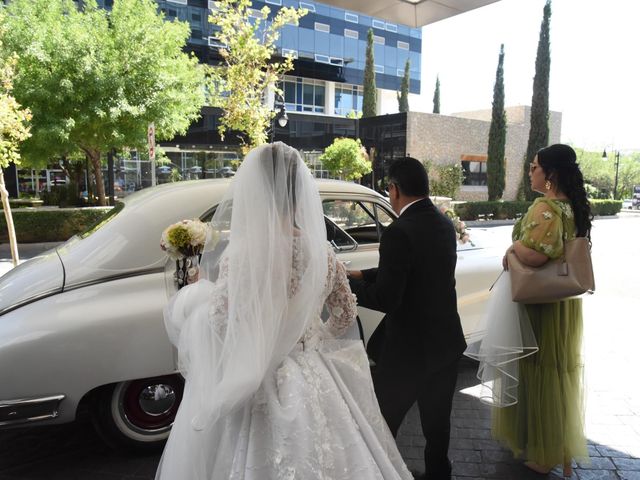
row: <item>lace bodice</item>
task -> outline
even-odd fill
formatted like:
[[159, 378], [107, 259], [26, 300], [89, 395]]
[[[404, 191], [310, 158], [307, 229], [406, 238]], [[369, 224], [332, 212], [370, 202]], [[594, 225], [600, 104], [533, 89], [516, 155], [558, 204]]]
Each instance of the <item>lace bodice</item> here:
[[[325, 322], [321, 319], [320, 310], [315, 316], [300, 340], [302, 343], [329, 337], [339, 337], [348, 329], [356, 318], [357, 310], [356, 298], [350, 289], [344, 265], [338, 260], [332, 248], [327, 244], [327, 255], [328, 269], [324, 292], [325, 306], [329, 316]], [[222, 337], [226, 334], [228, 297], [227, 286], [228, 264], [226, 257], [221, 260], [220, 267], [220, 274], [214, 286], [209, 312], [210, 320], [213, 324], [215, 331]], [[298, 242], [294, 242], [293, 269], [290, 279], [289, 295], [293, 296], [298, 290], [305, 266], [304, 254]]]

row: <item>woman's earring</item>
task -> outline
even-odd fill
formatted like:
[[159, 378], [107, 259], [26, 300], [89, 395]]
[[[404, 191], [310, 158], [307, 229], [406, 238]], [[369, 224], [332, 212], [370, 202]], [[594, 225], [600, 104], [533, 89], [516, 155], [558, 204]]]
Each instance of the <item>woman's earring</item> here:
[[546, 190], [550, 190], [551, 188], [551, 183], [548, 179], [545, 183], [545, 186]]

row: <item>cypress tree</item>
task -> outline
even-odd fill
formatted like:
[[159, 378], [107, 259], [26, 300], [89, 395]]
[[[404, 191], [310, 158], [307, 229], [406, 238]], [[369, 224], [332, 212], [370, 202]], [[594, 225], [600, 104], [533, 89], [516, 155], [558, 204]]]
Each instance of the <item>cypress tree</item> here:
[[440, 87], [439, 76], [437, 76], [434, 94], [433, 101], [433, 113], [438, 114], [440, 113]]
[[505, 155], [506, 133], [506, 113], [504, 109], [505, 94], [504, 93], [504, 75], [503, 71], [504, 53], [504, 45], [501, 45], [495, 83], [492, 110], [492, 117], [489, 134], [488, 143], [487, 175], [488, 179], [488, 199], [491, 201], [498, 200], [502, 197], [505, 186]]
[[409, 112], [409, 103], [408, 96], [409, 92], [410, 72], [410, 63], [408, 59], [405, 64], [404, 73], [401, 85], [401, 92], [397, 95], [399, 107], [399, 112]]
[[538, 195], [531, 190], [528, 175], [529, 165], [533, 160], [538, 150], [548, 145], [549, 135], [549, 92], [550, 60], [550, 31], [551, 1], [547, 0], [543, 10], [543, 19], [541, 25], [535, 67], [535, 71], [531, 109], [529, 139], [524, 164], [521, 188], [526, 200], [532, 200]]
[[367, 38], [366, 61], [364, 75], [363, 104], [363, 118], [376, 116], [376, 93], [375, 70], [374, 58], [373, 39], [373, 33], [372, 29], [369, 29]]

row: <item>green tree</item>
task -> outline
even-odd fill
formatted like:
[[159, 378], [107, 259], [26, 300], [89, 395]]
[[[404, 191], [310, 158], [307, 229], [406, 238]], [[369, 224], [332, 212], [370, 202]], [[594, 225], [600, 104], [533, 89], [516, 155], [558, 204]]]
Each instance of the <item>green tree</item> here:
[[366, 54], [366, 60], [364, 74], [363, 105], [363, 118], [376, 116], [377, 110], [375, 70], [374, 51], [373, 32], [371, 28], [368, 30]]
[[218, 131], [223, 138], [228, 129], [244, 133], [248, 140], [247, 149], [267, 142], [267, 132], [271, 125], [274, 114], [273, 105], [268, 105], [264, 100], [268, 88], [274, 88], [277, 95], [282, 96], [282, 91], [277, 85], [277, 81], [285, 73], [293, 68], [292, 57], [287, 55], [280, 61], [274, 59], [275, 43], [279, 37], [281, 28], [288, 23], [297, 25], [299, 19], [306, 14], [307, 10], [287, 7], [281, 8], [275, 16], [266, 22], [271, 10], [266, 6], [262, 8], [260, 18], [250, 18], [252, 0], [220, 0], [208, 20], [220, 30], [216, 34], [218, 40], [224, 47], [219, 50], [224, 62], [224, 67], [210, 69], [210, 104], [224, 109]]
[[464, 172], [460, 164], [456, 164], [440, 165], [428, 160], [422, 163], [429, 174], [430, 191], [430, 195], [447, 197], [455, 199], [464, 180]]
[[355, 180], [372, 171], [372, 167], [365, 150], [359, 139], [343, 138], [337, 138], [324, 152], [319, 158], [323, 165], [333, 176], [337, 176], [346, 180]]
[[183, 52], [190, 33], [187, 22], [166, 22], [153, 0], [115, 0], [111, 11], [99, 8], [95, 0], [85, 0], [80, 11], [71, 0], [13, 0], [7, 7], [7, 24], [6, 47], [19, 55], [15, 85], [15, 98], [33, 112], [32, 137], [24, 143], [25, 158], [34, 163], [80, 150], [90, 159], [100, 205], [106, 205], [105, 191], [102, 170], [102, 152], [127, 147], [145, 147], [148, 123], [155, 123], [157, 139], [168, 139], [177, 134], [184, 134], [191, 123], [199, 117], [204, 100], [204, 71], [196, 57]]
[[440, 114], [440, 85], [439, 76], [437, 76], [433, 99], [433, 113], [438, 114]]
[[[20, 158], [19, 145], [30, 136], [28, 124], [30, 117], [30, 112], [22, 107], [12, 95], [14, 72], [14, 68], [17, 60], [14, 55], [4, 59], [0, 58], [0, 194], [8, 231], [11, 252], [14, 266], [18, 264], [19, 258], [15, 230], [2, 168], [7, 168], [11, 162], [19, 164]], [[0, 9], [0, 52], [3, 46], [2, 39], [6, 30], [4, 15]]]
[[404, 70], [404, 75], [401, 84], [401, 89], [397, 96], [399, 108], [399, 112], [409, 112], [409, 98], [408, 100], [410, 77], [410, 61], [407, 59]]
[[531, 190], [528, 174], [530, 161], [532, 162], [538, 150], [548, 145], [549, 133], [549, 83], [551, 58], [550, 57], [550, 31], [551, 1], [547, 0], [543, 10], [543, 19], [541, 25], [536, 59], [530, 120], [530, 129], [522, 176], [521, 189], [526, 200], [532, 200], [538, 195]]
[[506, 122], [506, 113], [504, 109], [505, 94], [504, 91], [504, 74], [503, 70], [504, 54], [504, 45], [501, 44], [495, 82], [492, 109], [492, 117], [489, 134], [488, 143], [487, 173], [488, 185], [488, 199], [491, 201], [498, 200], [502, 197], [505, 186], [505, 156], [506, 134], [507, 127]]

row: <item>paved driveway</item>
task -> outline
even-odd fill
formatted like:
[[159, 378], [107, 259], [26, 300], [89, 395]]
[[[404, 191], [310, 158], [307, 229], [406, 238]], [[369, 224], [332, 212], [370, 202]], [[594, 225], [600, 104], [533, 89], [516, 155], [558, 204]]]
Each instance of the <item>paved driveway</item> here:
[[[592, 237], [597, 294], [585, 300], [585, 347], [587, 390], [587, 434], [589, 441], [590, 465], [576, 465], [573, 479], [606, 479], [640, 480], [640, 384], [637, 380], [640, 365], [638, 344], [640, 339], [640, 257], [635, 251], [640, 240], [640, 215], [624, 215], [617, 219], [597, 220]], [[153, 479], [159, 455], [127, 455], [112, 451], [102, 443], [94, 431], [85, 413], [73, 424], [0, 432], [0, 480], [81, 480]], [[529, 472], [490, 437], [490, 410], [476, 399], [475, 364], [465, 361], [460, 364], [457, 389], [454, 400], [451, 456], [454, 462], [454, 474], [457, 479], [499, 478], [504, 479], [539, 479], [544, 477]], [[416, 411], [412, 409], [401, 429], [397, 440], [403, 455], [410, 468], [421, 471], [424, 444]], [[508, 237], [511, 227], [496, 227], [496, 234]], [[9, 263], [0, 261], [0, 273], [10, 268]], [[548, 478], [561, 478], [560, 472], [554, 472]], [[0, 245], [0, 258], [5, 249]]]

